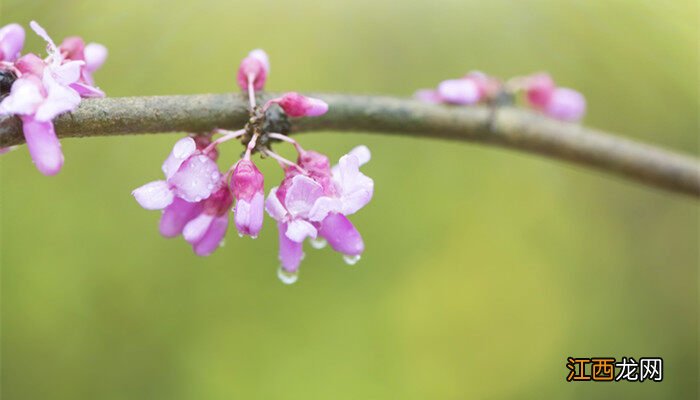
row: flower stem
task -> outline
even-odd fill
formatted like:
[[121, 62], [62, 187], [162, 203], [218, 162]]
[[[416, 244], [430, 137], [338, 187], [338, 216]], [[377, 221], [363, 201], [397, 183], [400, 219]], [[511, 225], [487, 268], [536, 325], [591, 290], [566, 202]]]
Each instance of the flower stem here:
[[263, 154], [278, 161], [280, 165], [281, 165], [283, 169], [285, 166], [290, 166], [294, 167], [299, 170], [302, 174], [308, 175], [308, 172], [302, 168], [297, 164], [285, 158], [270, 150], [265, 149], [264, 151], [263, 149]]
[[305, 151], [297, 141], [285, 135], [278, 133], [267, 133], [267, 136], [271, 138], [290, 143], [294, 146], [298, 153], [303, 154]]
[[246, 133], [244, 129], [236, 131], [229, 131], [220, 129], [216, 129], [214, 133], [219, 133], [223, 134], [223, 135], [208, 145], [203, 151], [205, 153], [212, 151], [216, 146], [222, 143], [239, 137]]

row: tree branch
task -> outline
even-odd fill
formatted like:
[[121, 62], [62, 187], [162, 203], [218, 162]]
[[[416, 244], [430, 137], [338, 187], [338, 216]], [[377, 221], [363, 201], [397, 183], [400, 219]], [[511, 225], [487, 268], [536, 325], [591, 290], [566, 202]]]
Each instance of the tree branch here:
[[[322, 130], [362, 131], [479, 142], [534, 153], [593, 167], [653, 186], [700, 197], [700, 163], [694, 158], [581, 126], [556, 121], [530, 111], [514, 108], [490, 108], [485, 106], [457, 107], [427, 104], [411, 100], [386, 97], [331, 94], [309, 94], [329, 102], [329, 112], [321, 117], [292, 120], [291, 133]], [[55, 122], [57, 135], [62, 138], [132, 134], [155, 132], [205, 132], [215, 128], [233, 129], [242, 127], [248, 120], [247, 101], [242, 94], [206, 94], [201, 95], [112, 98], [84, 100], [75, 112], [60, 116]], [[21, 122], [15, 117], [0, 118], [0, 148], [22, 143]], [[264, 94], [259, 101], [271, 98], [274, 94]]]

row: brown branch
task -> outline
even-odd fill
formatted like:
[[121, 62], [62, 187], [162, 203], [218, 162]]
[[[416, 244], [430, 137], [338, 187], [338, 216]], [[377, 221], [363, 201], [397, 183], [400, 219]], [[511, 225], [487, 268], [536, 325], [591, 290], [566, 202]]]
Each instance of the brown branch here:
[[[411, 100], [386, 97], [333, 94], [310, 94], [328, 101], [330, 108], [329, 112], [321, 117], [292, 120], [292, 133], [319, 130], [361, 131], [478, 142], [530, 152], [593, 167], [650, 185], [700, 197], [700, 163], [694, 158], [578, 125], [559, 122], [529, 111], [515, 108], [457, 107], [426, 104]], [[201, 95], [112, 98], [85, 100], [75, 112], [61, 116], [55, 122], [58, 137], [86, 137], [161, 132], [205, 132], [215, 128], [233, 129], [243, 127], [248, 118], [246, 98], [239, 94], [207, 94]], [[12, 117], [0, 118], [0, 147], [21, 144], [23, 140], [20, 121]], [[273, 95], [262, 95], [260, 101]]]

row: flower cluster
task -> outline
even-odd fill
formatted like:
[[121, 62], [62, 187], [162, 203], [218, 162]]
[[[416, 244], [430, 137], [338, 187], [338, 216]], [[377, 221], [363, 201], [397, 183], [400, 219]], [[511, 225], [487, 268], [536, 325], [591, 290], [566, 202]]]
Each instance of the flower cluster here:
[[578, 121], [584, 116], [586, 109], [586, 101], [582, 94], [572, 89], [556, 86], [551, 76], [545, 73], [538, 73], [523, 77], [515, 77], [504, 83], [496, 78], [477, 71], [472, 71], [461, 78], [442, 81], [436, 89], [422, 89], [417, 91], [414, 96], [418, 99], [426, 102], [459, 105], [471, 105], [483, 102], [495, 102], [504, 94], [510, 97], [523, 92], [526, 104], [533, 108], [553, 118], [565, 121]]
[[22, 120], [24, 136], [32, 159], [38, 170], [45, 175], [54, 175], [59, 172], [63, 164], [63, 156], [59, 142], [54, 131], [53, 119], [63, 113], [73, 111], [84, 97], [103, 97], [104, 93], [94, 85], [93, 74], [104, 62], [107, 56], [106, 47], [95, 43], [85, 44], [82, 38], [76, 36], [67, 38], [58, 46], [40, 25], [33, 21], [29, 24], [33, 31], [46, 41], [48, 56], [44, 59], [33, 53], [21, 54], [25, 37], [24, 29], [19, 24], [10, 24], [0, 29], [0, 115], [17, 115]]
[[[257, 237], [261, 231], [265, 211], [276, 221], [279, 233], [279, 257], [281, 264], [277, 274], [284, 283], [296, 282], [301, 261], [304, 255], [303, 244], [309, 238], [313, 247], [319, 248], [327, 244], [342, 255], [348, 264], [356, 264], [364, 250], [364, 243], [360, 234], [347, 217], [368, 204], [373, 194], [373, 181], [358, 169], [370, 160], [370, 151], [364, 146], [359, 146], [340, 158], [338, 165], [331, 167], [329, 160], [325, 155], [304, 148], [295, 140], [282, 133], [268, 131], [270, 124], [264, 124], [278, 107], [289, 118], [311, 117], [324, 115], [329, 107], [324, 101], [291, 92], [265, 102], [261, 107], [256, 104], [256, 95], [263, 89], [270, 70], [268, 57], [263, 50], [254, 50], [242, 61], [237, 74], [237, 82], [243, 92], [248, 94], [250, 119], [244, 130], [230, 131], [218, 129], [206, 135], [191, 135], [178, 141], [161, 167], [166, 178], [148, 183], [134, 190], [132, 194], [142, 207], [151, 210], [161, 210], [160, 231], [164, 237], [176, 237], [180, 235], [191, 244], [195, 253], [201, 256], [211, 255], [221, 244], [229, 226], [229, 211], [233, 212], [235, 226], [240, 236]], [[255, 151], [278, 162], [283, 171], [284, 177], [278, 186], [272, 188], [265, 199], [264, 177], [251, 158]], [[219, 144], [238, 138], [246, 146], [242, 157], [222, 174], [217, 165]], [[292, 144], [298, 155], [296, 161], [287, 160], [270, 149], [270, 144], [276, 142]], [[216, 134], [222, 135], [214, 140]]]

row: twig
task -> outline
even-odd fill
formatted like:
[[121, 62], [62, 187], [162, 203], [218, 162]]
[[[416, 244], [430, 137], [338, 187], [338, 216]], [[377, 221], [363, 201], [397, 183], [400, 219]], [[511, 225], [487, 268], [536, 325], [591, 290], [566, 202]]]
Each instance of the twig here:
[[[700, 197], [700, 162], [694, 158], [578, 125], [559, 122], [526, 110], [514, 108], [500, 108], [495, 111], [485, 106], [471, 107], [455, 107], [427, 104], [411, 100], [387, 97], [332, 94], [308, 94], [327, 101], [330, 107], [328, 113], [321, 117], [292, 120], [291, 133], [321, 130], [361, 131], [479, 142], [530, 152], [593, 167], [653, 186]], [[61, 116], [55, 122], [58, 137], [81, 137], [163, 132], [205, 132], [215, 128], [238, 129], [248, 121], [248, 100], [242, 94], [206, 94], [201, 95], [112, 98], [85, 100], [75, 112]], [[12, 117], [0, 118], [0, 147], [21, 144], [23, 140], [20, 120]], [[277, 95], [267, 94], [259, 97], [259, 104]]]

